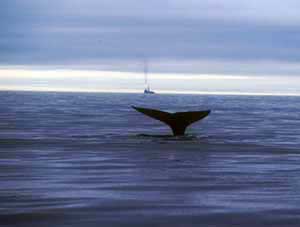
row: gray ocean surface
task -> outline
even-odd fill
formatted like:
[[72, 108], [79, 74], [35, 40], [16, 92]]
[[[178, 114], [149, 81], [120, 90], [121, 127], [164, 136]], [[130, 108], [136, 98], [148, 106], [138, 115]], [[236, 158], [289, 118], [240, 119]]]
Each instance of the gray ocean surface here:
[[[40, 227], [67, 226], [207, 226], [211, 227], [228, 226], [300, 226], [300, 97], [238, 96], [112, 94], [94, 93], [49, 93], [27, 92], [0, 92], [0, 226]], [[172, 111], [203, 110], [211, 108], [212, 112], [207, 118], [189, 127], [187, 136], [174, 138], [166, 126], [133, 110], [130, 105], [142, 106]]]

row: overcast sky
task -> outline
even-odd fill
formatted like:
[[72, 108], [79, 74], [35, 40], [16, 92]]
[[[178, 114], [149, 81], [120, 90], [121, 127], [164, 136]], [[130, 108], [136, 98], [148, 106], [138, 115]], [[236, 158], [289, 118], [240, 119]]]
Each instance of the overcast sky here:
[[80, 68], [97, 67], [102, 70], [134, 71], [138, 69], [140, 60], [145, 57], [149, 59], [153, 71], [159, 71], [232, 74], [298, 74], [300, 70], [298, 63], [300, 59], [300, 1], [292, 0], [280, 1], [276, 0], [155, 0], [16, 0], [0, 0], [0, 66], [21, 66], [76, 67]]

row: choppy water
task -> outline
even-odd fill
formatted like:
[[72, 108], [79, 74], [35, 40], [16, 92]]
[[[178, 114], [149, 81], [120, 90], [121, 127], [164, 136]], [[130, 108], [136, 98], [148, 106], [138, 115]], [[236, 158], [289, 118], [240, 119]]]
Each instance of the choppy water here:
[[[133, 94], [38, 93], [21, 92], [0, 92], [0, 225], [7, 226], [185, 226], [300, 226], [300, 155], [299, 151], [300, 139], [300, 97], [226, 96], [216, 96], [160, 95], [148, 96]], [[212, 109], [211, 115], [188, 129], [188, 136], [181, 138], [162, 136], [170, 134], [170, 130], [164, 125], [130, 109], [131, 105], [159, 108], [172, 111]]]

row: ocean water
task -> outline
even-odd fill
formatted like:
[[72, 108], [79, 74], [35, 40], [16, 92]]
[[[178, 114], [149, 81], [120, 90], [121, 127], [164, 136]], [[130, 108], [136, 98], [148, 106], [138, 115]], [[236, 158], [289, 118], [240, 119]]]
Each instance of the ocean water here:
[[[300, 226], [300, 97], [242, 96], [167, 95], [71, 93], [5, 92], [0, 92], [0, 226], [18, 226], [22, 227], [49, 226], [212, 226]], [[162, 109], [169, 111], [180, 111], [212, 109], [211, 115], [190, 127], [186, 136], [174, 138], [166, 126], [133, 110], [131, 105]]]

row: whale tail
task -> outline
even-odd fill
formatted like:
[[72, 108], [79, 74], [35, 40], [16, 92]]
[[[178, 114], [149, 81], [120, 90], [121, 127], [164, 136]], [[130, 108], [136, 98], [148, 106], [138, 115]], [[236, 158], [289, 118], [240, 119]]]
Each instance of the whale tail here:
[[175, 136], [184, 135], [185, 133], [186, 128], [193, 123], [202, 119], [209, 115], [210, 111], [211, 110], [201, 111], [197, 111], [181, 112], [171, 113], [153, 109], [144, 108], [132, 106], [135, 110], [155, 119], [160, 121], [166, 124], [171, 128], [174, 135]]

